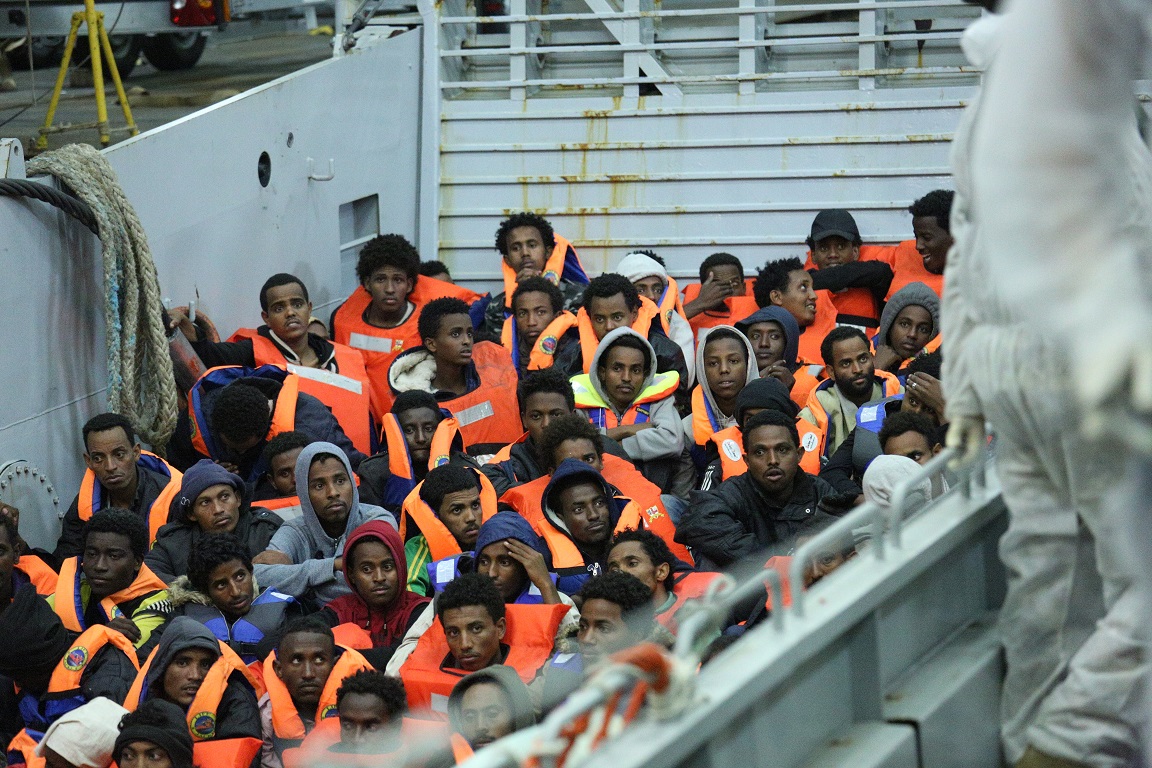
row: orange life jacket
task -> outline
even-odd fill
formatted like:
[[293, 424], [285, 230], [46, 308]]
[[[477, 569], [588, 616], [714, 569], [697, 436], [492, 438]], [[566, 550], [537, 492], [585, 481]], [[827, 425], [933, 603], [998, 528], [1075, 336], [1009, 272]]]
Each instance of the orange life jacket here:
[[282, 510], [294, 510], [298, 512], [302, 511], [299, 495], [273, 499], [269, 499], [253, 502], [253, 506], [259, 506], [274, 512]]
[[565, 311], [555, 317], [551, 323], [542, 331], [531, 351], [527, 370], [541, 370], [552, 366], [559, 341], [569, 330], [577, 326], [577, 316], [571, 312]]
[[[81, 570], [78, 565], [80, 557], [71, 557], [63, 561], [55, 590], [54, 609], [66, 629], [76, 632], [87, 630], [83, 620], [85, 610], [81, 598]], [[134, 581], [127, 588], [106, 597], [99, 603], [107, 621], [124, 615], [119, 608], [120, 604], [154, 592], [167, 589], [167, 585], [154, 574], [146, 565], [142, 564]]]
[[599, 429], [606, 430], [620, 426], [648, 422], [652, 404], [674, 396], [679, 384], [679, 375], [675, 370], [656, 374], [652, 383], [642, 388], [637, 397], [623, 414], [619, 415], [610, 407], [593, 386], [591, 378], [594, 374], [584, 374], [575, 376], [571, 379], [577, 408], [585, 412], [591, 423]]
[[[849, 288], [832, 294], [831, 300], [836, 310], [838, 323], [861, 326], [872, 329], [878, 327], [882, 304], [878, 303], [873, 293], [868, 288]], [[888, 245], [860, 245], [858, 261], [881, 261], [892, 266], [893, 256], [896, 246]], [[810, 270], [817, 268], [810, 251], [803, 269]]]
[[[745, 294], [741, 296], [735, 296], [724, 299], [724, 310], [707, 310], [687, 319], [697, 340], [701, 331], [719, 325], [731, 325], [755, 313], [760, 308], [753, 295], [754, 279], [749, 277], [745, 281]], [[685, 285], [683, 303], [688, 303], [698, 298], [701, 287], [699, 283]]]
[[[576, 324], [578, 329], [582, 355], [582, 369], [584, 374], [589, 374], [592, 361], [600, 342], [596, 335], [586, 309], [582, 307], [576, 314]], [[640, 297], [641, 306], [637, 313], [637, 317], [630, 327], [634, 331], [644, 338], [648, 339], [653, 320], [659, 321], [660, 315], [660, 310], [653, 302], [645, 297]]]
[[451, 745], [456, 766], [460, 765], [475, 754], [471, 746], [463, 736], [457, 733], [451, 733]]
[[[227, 768], [247, 768], [262, 748], [263, 740], [251, 737], [217, 739], [218, 709], [228, 684], [234, 674], [240, 675], [252, 689], [258, 699], [265, 691], [263, 680], [255, 675], [237, 654], [225, 642], [219, 644], [221, 655], [209, 669], [186, 713], [186, 722], [193, 741], [194, 761], [197, 765]], [[123, 705], [128, 711], [135, 711], [146, 694], [144, 686], [158, 648], [154, 648], [133, 682]]]
[[821, 364], [803, 364], [793, 372], [794, 384], [790, 392], [791, 399], [798, 407], [802, 408], [806, 405], [809, 394], [826, 376], [825, 367]]
[[[276, 652], [272, 651], [264, 662], [264, 681], [270, 701], [273, 731], [273, 742], [277, 753], [282, 753], [286, 748], [299, 746], [307, 734], [304, 722], [299, 714], [287, 688], [275, 672]], [[322, 690], [313, 721], [316, 725], [329, 718], [337, 717], [336, 693], [346, 678], [360, 671], [373, 669], [370, 663], [356, 650], [344, 648], [336, 661]]]
[[798, 341], [798, 361], [802, 364], [815, 364], [823, 366], [823, 360], [820, 347], [826, 335], [836, 327], [837, 310], [828, 291], [821, 290], [815, 291], [816, 297], [816, 314], [814, 322], [810, 326], [801, 329], [801, 333]]
[[[781, 581], [781, 593], [784, 606], [789, 606], [791, 602], [790, 587], [790, 576], [791, 556], [774, 556], [767, 561], [765, 565], [765, 570], [775, 570], [780, 577]], [[765, 606], [770, 612], [772, 609], [772, 602], [771, 591], [769, 590]]]
[[298, 365], [288, 362], [281, 351], [270, 339], [258, 334], [255, 329], [238, 329], [228, 341], [235, 341], [246, 338], [251, 340], [256, 366], [271, 365], [286, 367], [288, 371], [299, 376], [299, 390], [315, 397], [329, 407], [344, 431], [356, 448], [367, 455], [371, 455], [370, 400], [370, 384], [363, 357], [359, 351], [345, 345], [333, 342], [335, 360], [338, 372]]
[[723, 574], [712, 572], [684, 572], [675, 577], [673, 590], [676, 600], [672, 606], [655, 617], [659, 624], [675, 634], [678, 627], [676, 616], [689, 600], [697, 599], [703, 596], [712, 582]]
[[[553, 572], [582, 568], [587, 564], [570, 536], [555, 526], [545, 515], [536, 529], [545, 541], [552, 555]], [[634, 500], [617, 497], [625, 500], [626, 504], [612, 533], [614, 535], [627, 529], [639, 529], [643, 527], [640, 508]]]
[[[382, 420], [381, 435], [381, 443], [387, 447], [389, 459], [389, 470], [392, 476], [414, 481], [415, 475], [407, 445], [403, 432], [395, 415], [390, 413]], [[435, 429], [431, 443], [427, 469], [431, 469], [448, 463], [455, 445], [460, 438], [459, 420], [454, 417], [443, 418]]]
[[662, 295], [657, 305], [660, 311], [660, 315], [665, 332], [670, 334], [672, 313], [679, 314], [681, 318], [687, 319], [683, 309], [678, 285], [675, 279], [669, 276], [663, 279], [666, 284]]
[[[747, 473], [747, 466], [744, 456], [742, 433], [739, 426], [734, 425], [714, 434], [710, 439], [717, 449], [721, 463], [722, 481]], [[796, 424], [801, 446], [805, 449], [798, 466], [810, 475], [818, 475], [821, 468], [822, 450], [816, 450], [825, 438], [825, 432], [804, 419], [796, 418]]]
[[[142, 450], [137, 466], [168, 476], [169, 480], [149, 509], [148, 514], [149, 542], [154, 542], [159, 528], [167, 523], [171, 501], [179, 491], [183, 474], [154, 453]], [[89, 521], [93, 514], [104, 507], [104, 488], [97, 482], [95, 473], [88, 469], [84, 473], [77, 501], [79, 519], [84, 522]]]
[[481, 341], [474, 344], [472, 357], [481, 385], [471, 392], [441, 403], [442, 407], [450, 411], [458, 422], [460, 434], [469, 453], [476, 455], [495, 452], [498, 448], [514, 440], [521, 435], [522, 429], [516, 392], [518, 375], [509, 355], [499, 344]]
[[[571, 242], [554, 232], [554, 247], [547, 259], [541, 276], [546, 279], [558, 286], [561, 280], [586, 285], [589, 281], [585, 271]], [[517, 286], [517, 273], [502, 259], [501, 264], [504, 288], [505, 312], [511, 311], [512, 298]]]
[[[86, 630], [75, 640], [53, 671], [42, 705], [48, 724], [85, 703], [86, 698], [81, 691], [81, 680], [88, 664], [104, 646], [110, 644], [122, 651], [134, 667], [140, 669], [134, 645], [121, 633], [101, 625]], [[31, 731], [24, 727], [8, 744], [8, 765], [24, 764], [31, 768], [44, 768], [46, 758], [35, 756], [35, 750], [46, 728], [37, 728]]]
[[[827, 449], [828, 415], [824, 406], [817, 397], [817, 393], [834, 385], [833, 380], [827, 380], [811, 392], [806, 407], [815, 419], [815, 427], [814, 434], [810, 437], [805, 434], [801, 434], [801, 445], [806, 449], [805, 460], [809, 454], [815, 454], [819, 457], [823, 457]], [[890, 397], [900, 393], [903, 388], [898, 378], [893, 374], [876, 368], [874, 375], [880, 379], [882, 384], [882, 392], [881, 397]], [[798, 429], [804, 426], [805, 419], [798, 419]], [[819, 470], [812, 472], [805, 468], [811, 474], [818, 474]], [[803, 458], [801, 464], [802, 468], [804, 464]]]
[[269, 430], [265, 439], [270, 440], [278, 434], [294, 430], [297, 400], [300, 389], [300, 377], [290, 373], [282, 366], [262, 366], [252, 370], [241, 366], [221, 366], [210, 369], [196, 382], [188, 396], [188, 410], [192, 444], [197, 452], [206, 458], [215, 458], [218, 454], [201, 403], [205, 386], [222, 387], [238, 379], [251, 375], [269, 378], [281, 382], [281, 389], [276, 401]]
[[[446, 724], [405, 717], [401, 720], [397, 749], [391, 752], [363, 754], [331, 751], [331, 748], [342, 741], [339, 716], [320, 721], [304, 739], [300, 746], [286, 749], [281, 757], [284, 768], [309, 768], [320, 763], [328, 768], [376, 768], [388, 762], [388, 758], [401, 756], [414, 746], [418, 749], [432, 740], [443, 743], [448, 735]], [[396, 761], [397, 766], [403, 761]]]
[[[602, 477], [615, 488], [626, 488], [639, 509], [642, 526], [659, 536], [679, 559], [690, 564], [694, 562], [688, 548], [674, 540], [676, 530], [662, 500], [659, 487], [647, 480], [631, 462], [611, 454], [604, 453], [601, 457], [603, 464]], [[510, 488], [500, 497], [500, 501], [510, 506], [538, 530], [544, 518], [542, 503], [542, 496], [552, 475], [546, 475], [539, 478]]]
[[[447, 720], [447, 700], [455, 684], [468, 673], [462, 670], [442, 667], [449, 650], [442, 624], [438, 617], [424, 633], [411, 654], [401, 667], [400, 675], [407, 693], [410, 711], [422, 713], [427, 719]], [[506, 604], [505, 609], [506, 629], [502, 644], [508, 647], [508, 653], [503, 663], [513, 668], [525, 683], [530, 683], [551, 656], [556, 632], [569, 609], [566, 604]]]
[[890, 263], [893, 269], [894, 277], [885, 300], [890, 300], [894, 294], [907, 285], [914, 282], [922, 282], [934, 291], [938, 296], [943, 297], [944, 284], [944, 274], [939, 275], [928, 272], [923, 266], [923, 258], [916, 249], [915, 240], [905, 240], [896, 245], [893, 250]]
[[[425, 538], [429, 548], [432, 562], [461, 553], [461, 549], [455, 538], [433, 510], [419, 496], [423, 480], [409, 493], [402, 506], [398, 530], [401, 540], [407, 541], [407, 530], [409, 523], [415, 526]], [[479, 481], [482, 521], [486, 521], [497, 512], [497, 499], [494, 488], [486, 476], [477, 470], [472, 469]]]
[[718, 422], [715, 418], [711, 408], [704, 395], [703, 387], [708, 386], [703, 382], [694, 387], [691, 399], [691, 407], [693, 436], [695, 444], [699, 446], [705, 446], [712, 435], [718, 428]]
[[25, 574], [39, 595], [46, 597], [53, 594], [57, 590], [59, 576], [57, 572], [53, 570], [41, 559], [34, 555], [22, 555], [15, 565], [15, 568]]
[[374, 647], [370, 634], [363, 628], [351, 622], [347, 622], [338, 625], [332, 629], [337, 644], [343, 647], [358, 650], [366, 650]]

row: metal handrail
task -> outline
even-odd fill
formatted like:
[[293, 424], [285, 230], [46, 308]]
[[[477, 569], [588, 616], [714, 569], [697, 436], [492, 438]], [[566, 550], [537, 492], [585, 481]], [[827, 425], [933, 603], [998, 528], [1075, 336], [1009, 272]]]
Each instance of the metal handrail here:
[[947, 448], [909, 476], [905, 482], [894, 488], [889, 507], [885, 513], [887, 528], [893, 546], [899, 548], [901, 544], [901, 534], [911, 493], [917, 485], [926, 480], [932, 481], [937, 475], [941, 475], [952, 461], [960, 455], [956, 448]]

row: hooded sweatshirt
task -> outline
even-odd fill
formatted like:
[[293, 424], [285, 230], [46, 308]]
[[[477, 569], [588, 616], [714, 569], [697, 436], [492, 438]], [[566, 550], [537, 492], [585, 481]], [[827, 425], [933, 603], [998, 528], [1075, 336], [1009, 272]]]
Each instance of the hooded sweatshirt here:
[[430, 599], [403, 588], [407, 583], [407, 568], [403, 544], [396, 529], [383, 520], [373, 520], [358, 527], [348, 536], [344, 551], [351, 552], [356, 545], [365, 541], [376, 541], [382, 543], [392, 555], [400, 591], [393, 603], [384, 612], [372, 612], [362, 597], [357, 592], [345, 568], [345, 579], [352, 592], [336, 598], [324, 608], [335, 615], [337, 624], [350, 623], [368, 631], [375, 647], [393, 647], [398, 644], [415, 619]]
[[392, 514], [381, 507], [360, 503], [357, 487], [352, 485], [352, 499], [344, 531], [338, 538], [332, 538], [324, 531], [307, 492], [309, 471], [314, 457], [320, 454], [332, 454], [343, 463], [350, 479], [355, 478], [345, 453], [332, 443], [318, 442], [309, 445], [302, 450], [296, 462], [297, 489], [305, 489], [300, 495], [301, 516], [281, 526], [270, 542], [269, 549], [284, 553], [292, 559], [293, 565], [254, 565], [254, 572], [260, 582], [279, 591], [299, 598], [310, 592], [321, 605], [350, 592], [347, 582], [334, 571], [335, 558], [343, 554], [346, 536], [362, 524], [374, 520], [384, 520], [395, 529], [396, 521]]
[[[674, 400], [675, 387], [671, 387], [667, 397], [647, 404], [650, 409], [648, 420], [653, 426], [619, 442], [632, 460], [678, 459], [684, 447], [683, 430]], [[578, 406], [587, 410], [590, 406], [581, 405], [582, 393], [586, 403], [596, 403], [610, 409], [619, 417], [625, 412], [616, 409], [603, 388], [598, 373], [601, 359], [607, 348], [617, 339], [629, 334], [640, 341], [647, 347], [651, 369], [636, 395], [637, 399], [656, 383], [658, 377], [671, 377], [675, 372], [656, 374], [656, 354], [651, 344], [644, 337], [627, 327], [620, 327], [606, 334], [594, 352], [589, 374], [572, 378]], [[588, 387], [595, 396], [589, 399]]]
[[[594, 467], [575, 459], [565, 459], [556, 469], [543, 494], [542, 505], [545, 521], [540, 525], [549, 525], [561, 532], [570, 539], [583, 558], [584, 566], [579, 572], [558, 573], [557, 588], [567, 594], [575, 594], [587, 580], [606, 571], [606, 563], [600, 562], [608, 555], [610, 538], [618, 524], [626, 502], [616, 497], [614, 490]], [[581, 476], [601, 486], [609, 502], [608, 537], [602, 542], [591, 546], [572, 539], [570, 530], [563, 520], [557, 490], [561, 483], [575, 476]]]
[[900, 312], [908, 306], [920, 306], [928, 311], [932, 319], [932, 331], [929, 341], [937, 336], [940, 331], [940, 299], [932, 289], [922, 282], [915, 282], [907, 285], [894, 294], [888, 301], [881, 315], [878, 334], [875, 341], [877, 345], [889, 345], [888, 336], [895, 321]]
[[[670, 285], [670, 278], [664, 266], [644, 253], [634, 252], [625, 255], [618, 264], [615, 271], [625, 277], [631, 282], [653, 277], [657, 277], [663, 282], [665, 293], [669, 290], [678, 290], [674, 284]], [[681, 313], [673, 310], [668, 320], [668, 337], [681, 348], [687, 367], [687, 379], [686, 386], [691, 386], [695, 378], [695, 372], [700, 369], [694, 367], [694, 334], [691, 326]]]
[[448, 713], [452, 731], [458, 734], [462, 734], [462, 699], [468, 689], [479, 683], [493, 683], [503, 691], [511, 709], [512, 730], [517, 731], [532, 726], [536, 722], [532, 700], [527, 687], [514, 668], [498, 664], [472, 673], [464, 677], [454, 686], [448, 701]]
[[[144, 679], [139, 703], [162, 697], [164, 676], [170, 664], [180, 652], [190, 649], [202, 649], [211, 653], [215, 661], [221, 654], [218, 640], [206, 626], [188, 617], [177, 616], [165, 629]], [[261, 738], [260, 716], [255, 692], [239, 675], [233, 674], [227, 684], [216, 713], [216, 732], [212, 740], [235, 738]]]
[[[510, 539], [516, 540], [541, 554], [546, 568], [551, 572], [552, 566], [551, 553], [543, 539], [539, 536], [526, 519], [516, 512], [501, 511], [483, 523], [479, 531], [475, 548], [476, 557], [472, 563], [472, 570], [478, 570], [479, 554], [489, 545]], [[512, 603], [540, 603], [542, 598], [539, 589], [529, 583], [521, 594], [514, 599]]]
[[790, 370], [794, 370], [797, 364], [799, 338], [801, 332], [797, 322], [791, 313], [779, 306], [773, 305], [761, 308], [751, 315], [735, 323], [734, 327], [746, 336], [750, 326], [765, 322], [775, 322], [782, 328], [785, 338], [785, 347], [783, 355], [784, 362], [789, 366]]
[[268, 548], [269, 543], [283, 521], [278, 515], [264, 508], [251, 508], [251, 491], [241, 478], [208, 459], [202, 459], [183, 475], [180, 490], [173, 499], [169, 508], [168, 523], [159, 530], [155, 544], [145, 557], [145, 564], [161, 579], [170, 585], [179, 576], [187, 575], [190, 553], [196, 542], [204, 535], [197, 522], [188, 519], [197, 497], [210, 487], [217, 485], [230, 485], [240, 499], [239, 518], [232, 533], [247, 549], [250, 557], [255, 557]]
[[743, 344], [747, 357], [746, 375], [744, 382], [744, 387], [760, 378], [756, 363], [754, 350], [751, 343], [745, 335], [732, 326], [720, 325], [701, 330], [695, 357], [695, 366], [699, 374], [699, 383], [696, 388], [703, 395], [704, 413], [699, 413], [700, 399], [694, 389], [692, 402], [693, 410], [682, 421], [686, 442], [690, 445], [698, 442], [694, 427], [696, 419], [707, 423], [707, 430], [710, 434], [737, 424], [734, 412], [731, 416], [724, 415], [717, 404], [713, 393], [708, 384], [704, 356], [705, 350], [709, 337], [721, 330], [730, 331]]

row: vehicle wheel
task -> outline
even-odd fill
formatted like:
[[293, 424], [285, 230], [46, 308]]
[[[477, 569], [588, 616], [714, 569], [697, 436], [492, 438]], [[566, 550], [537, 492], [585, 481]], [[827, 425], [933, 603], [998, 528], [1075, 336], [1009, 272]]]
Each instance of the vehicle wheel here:
[[[57, 67], [61, 63], [66, 37], [51, 36], [32, 38], [32, 63], [36, 69]], [[6, 54], [14, 70], [24, 71], [29, 69], [28, 52], [27, 45], [22, 45]]]
[[206, 47], [207, 37], [197, 32], [177, 33], [159, 34], [144, 40], [143, 52], [148, 61], [159, 70], [168, 71], [189, 69], [197, 63]]
[[[122, 79], [128, 77], [135, 67], [140, 55], [144, 40], [143, 35], [110, 35], [110, 44], [119, 74]], [[88, 39], [86, 35], [77, 39], [77, 49], [73, 55], [73, 60], [85, 61], [83, 67], [91, 69], [91, 64], [88, 55]]]

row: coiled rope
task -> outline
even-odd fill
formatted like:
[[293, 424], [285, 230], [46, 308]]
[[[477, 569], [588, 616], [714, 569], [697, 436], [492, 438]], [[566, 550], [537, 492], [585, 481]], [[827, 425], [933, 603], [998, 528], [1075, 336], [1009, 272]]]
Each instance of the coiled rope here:
[[134, 424], [141, 438], [156, 450], [162, 450], [175, 430], [179, 405], [163, 315], [163, 309], [157, 273], [142, 224], [120, 186], [114, 170], [101, 153], [89, 145], [71, 144], [31, 159], [27, 165], [28, 175], [51, 174], [77, 195], [94, 213], [103, 252], [106, 338], [108, 361], [108, 402], [110, 409], [127, 417]]

